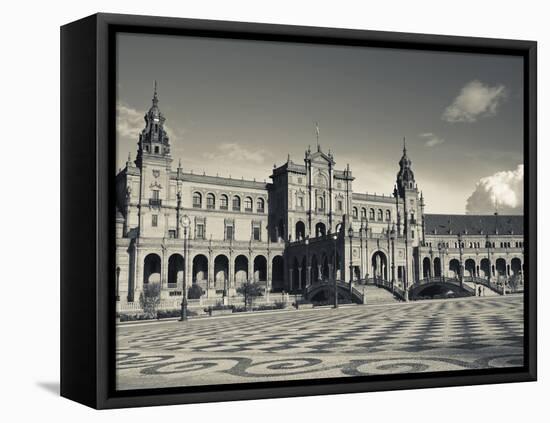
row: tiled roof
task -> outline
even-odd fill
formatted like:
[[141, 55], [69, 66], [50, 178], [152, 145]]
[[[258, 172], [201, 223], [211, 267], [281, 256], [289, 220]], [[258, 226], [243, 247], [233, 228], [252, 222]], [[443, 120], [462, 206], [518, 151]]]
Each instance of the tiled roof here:
[[523, 235], [523, 225], [524, 217], [520, 215], [456, 215], [434, 214], [424, 214], [425, 224], [425, 232], [427, 236], [436, 234], [440, 235], [466, 233], [471, 235], [476, 234], [494, 234], [497, 232], [502, 235], [509, 234]]
[[[242, 179], [237, 179], [224, 177], [204, 175], [188, 173], [183, 173], [181, 179], [184, 181], [216, 185], [245, 188], [257, 189], [264, 190], [268, 189], [268, 183], [264, 182], [254, 181]], [[172, 172], [172, 176], [174, 179], [177, 175], [177, 172]]]
[[365, 193], [352, 193], [352, 199], [358, 201], [364, 201], [381, 202], [393, 204], [395, 203], [395, 199], [390, 195], [384, 195]]

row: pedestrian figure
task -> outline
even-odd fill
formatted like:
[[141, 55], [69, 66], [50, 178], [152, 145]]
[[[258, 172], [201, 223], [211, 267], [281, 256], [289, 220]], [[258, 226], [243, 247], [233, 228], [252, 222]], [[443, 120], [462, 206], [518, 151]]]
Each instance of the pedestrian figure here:
[[480, 296], [481, 298], [482, 288], [480, 285], [478, 288], [478, 296]]

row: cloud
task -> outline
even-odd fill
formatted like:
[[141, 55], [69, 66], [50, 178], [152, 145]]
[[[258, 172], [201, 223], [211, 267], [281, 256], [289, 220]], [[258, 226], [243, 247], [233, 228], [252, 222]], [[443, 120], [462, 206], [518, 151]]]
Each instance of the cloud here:
[[506, 88], [502, 85], [491, 87], [477, 80], [474, 80], [465, 85], [460, 92], [451, 105], [446, 108], [441, 118], [448, 122], [475, 122], [478, 118], [496, 116], [497, 109], [501, 102], [506, 98], [507, 92]]
[[118, 102], [117, 105], [116, 121], [117, 133], [118, 136], [124, 138], [137, 140], [139, 134], [145, 125], [144, 118], [145, 112], [139, 111], [122, 102]]
[[262, 150], [251, 150], [238, 143], [223, 143], [218, 145], [216, 151], [204, 153], [205, 158], [209, 160], [217, 160], [235, 162], [245, 162], [259, 164], [264, 163], [266, 152]]
[[[126, 139], [137, 142], [139, 135], [145, 126], [144, 116], [147, 112], [136, 109], [121, 101], [117, 102], [117, 119], [116, 123], [117, 127], [117, 136]], [[185, 131], [175, 128], [164, 123], [164, 128], [166, 131], [172, 145], [177, 139], [181, 138]]]
[[442, 138], [438, 137], [434, 134], [432, 133], [424, 133], [419, 135], [421, 138], [425, 140], [425, 144], [423, 144], [427, 147], [433, 147], [441, 144], [445, 142], [446, 141]]
[[494, 213], [496, 204], [499, 213], [506, 214], [523, 214], [523, 193], [524, 167], [521, 163], [515, 170], [504, 171], [498, 172], [490, 176], [482, 178], [477, 182], [473, 192], [467, 200], [466, 205], [466, 210], [467, 214], [485, 214]]

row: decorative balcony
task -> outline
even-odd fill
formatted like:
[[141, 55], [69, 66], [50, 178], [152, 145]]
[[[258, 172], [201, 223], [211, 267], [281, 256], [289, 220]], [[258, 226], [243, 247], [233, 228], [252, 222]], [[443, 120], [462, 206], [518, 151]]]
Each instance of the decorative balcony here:
[[149, 205], [152, 207], [159, 207], [159, 209], [162, 205], [162, 200], [160, 199], [150, 198], [149, 201]]

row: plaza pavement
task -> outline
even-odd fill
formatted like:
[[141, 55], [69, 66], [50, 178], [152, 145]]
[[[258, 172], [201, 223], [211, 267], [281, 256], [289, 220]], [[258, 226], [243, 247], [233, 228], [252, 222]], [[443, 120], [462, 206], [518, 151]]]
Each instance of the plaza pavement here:
[[342, 307], [297, 311], [263, 313], [191, 320], [184, 323], [176, 321], [117, 326], [117, 389], [135, 389], [300, 379], [311, 379], [348, 376], [423, 372], [519, 366], [523, 365], [523, 295], [499, 297], [472, 297], [459, 299]]

